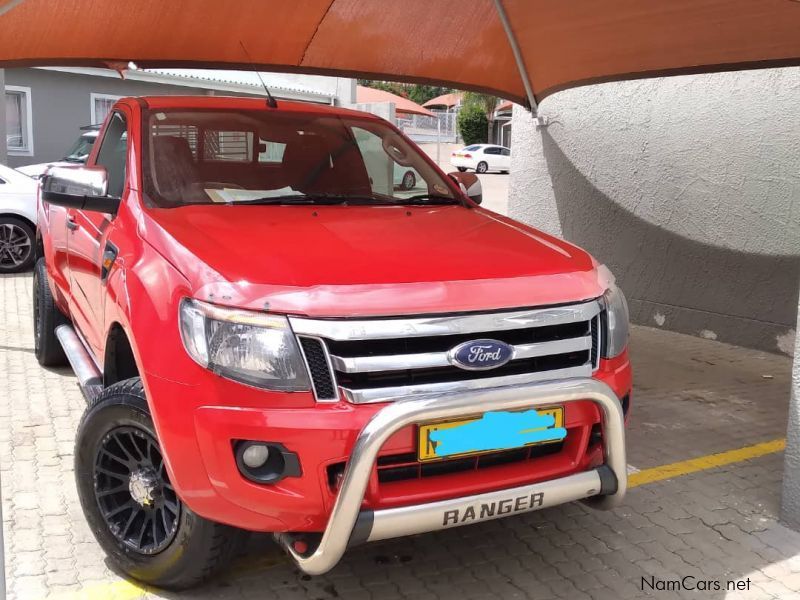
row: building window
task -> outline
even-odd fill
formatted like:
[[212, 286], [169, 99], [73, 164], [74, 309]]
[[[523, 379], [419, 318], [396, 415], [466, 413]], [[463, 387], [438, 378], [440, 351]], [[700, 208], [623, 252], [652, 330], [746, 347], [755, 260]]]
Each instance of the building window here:
[[90, 93], [91, 107], [91, 124], [102, 124], [105, 120], [107, 116], [111, 111], [112, 107], [122, 96], [118, 96]]
[[30, 87], [10, 86], [5, 86], [6, 134], [6, 141], [8, 154], [14, 156], [33, 156], [32, 114], [31, 107], [31, 91]]

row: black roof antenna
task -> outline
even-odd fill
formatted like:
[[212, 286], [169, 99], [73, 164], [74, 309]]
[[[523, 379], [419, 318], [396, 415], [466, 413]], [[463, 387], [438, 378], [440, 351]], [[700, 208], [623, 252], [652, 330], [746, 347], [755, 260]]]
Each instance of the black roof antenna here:
[[242, 48], [248, 61], [253, 67], [253, 69], [261, 83], [267, 96], [266, 102], [268, 107], [275, 109], [278, 108], [277, 102], [270, 92], [263, 79], [260, 73], [253, 62], [246, 48], [240, 39], [240, 45]]

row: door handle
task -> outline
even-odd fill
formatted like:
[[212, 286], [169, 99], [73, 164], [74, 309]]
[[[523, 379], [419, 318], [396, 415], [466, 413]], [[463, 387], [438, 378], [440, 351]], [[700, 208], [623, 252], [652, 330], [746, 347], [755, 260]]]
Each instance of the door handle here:
[[74, 217], [69, 216], [66, 220], [66, 227], [72, 231], [78, 230], [79, 226], [75, 220]]

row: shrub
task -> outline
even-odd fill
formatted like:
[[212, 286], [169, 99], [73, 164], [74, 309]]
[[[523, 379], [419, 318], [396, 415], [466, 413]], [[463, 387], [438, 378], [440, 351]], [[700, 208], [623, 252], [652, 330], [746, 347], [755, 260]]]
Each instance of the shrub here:
[[475, 104], [468, 104], [463, 106], [458, 115], [457, 121], [459, 132], [465, 145], [470, 145], [480, 143], [486, 143], [488, 140], [488, 120], [486, 115], [481, 108]]

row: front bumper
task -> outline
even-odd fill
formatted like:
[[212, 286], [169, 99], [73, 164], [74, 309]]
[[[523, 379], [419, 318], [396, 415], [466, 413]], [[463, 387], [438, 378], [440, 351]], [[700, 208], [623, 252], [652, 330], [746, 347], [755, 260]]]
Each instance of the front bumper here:
[[[334, 567], [352, 544], [432, 531], [539, 509], [576, 500], [588, 499], [597, 508], [608, 509], [618, 505], [625, 495], [627, 484], [624, 414], [619, 399], [609, 386], [595, 379], [584, 378], [513, 387], [487, 389], [466, 393], [427, 396], [395, 402], [377, 412], [359, 434], [344, 473], [339, 492], [325, 530], [315, 547], [308, 549], [302, 536], [287, 533], [275, 536], [305, 573], [322, 574]], [[382, 447], [393, 434], [405, 427], [425, 421], [453, 418], [492, 410], [516, 410], [590, 400], [599, 408], [602, 424], [605, 464], [587, 471], [548, 481], [492, 492], [428, 503], [376, 510], [361, 510], [373, 466]]]

